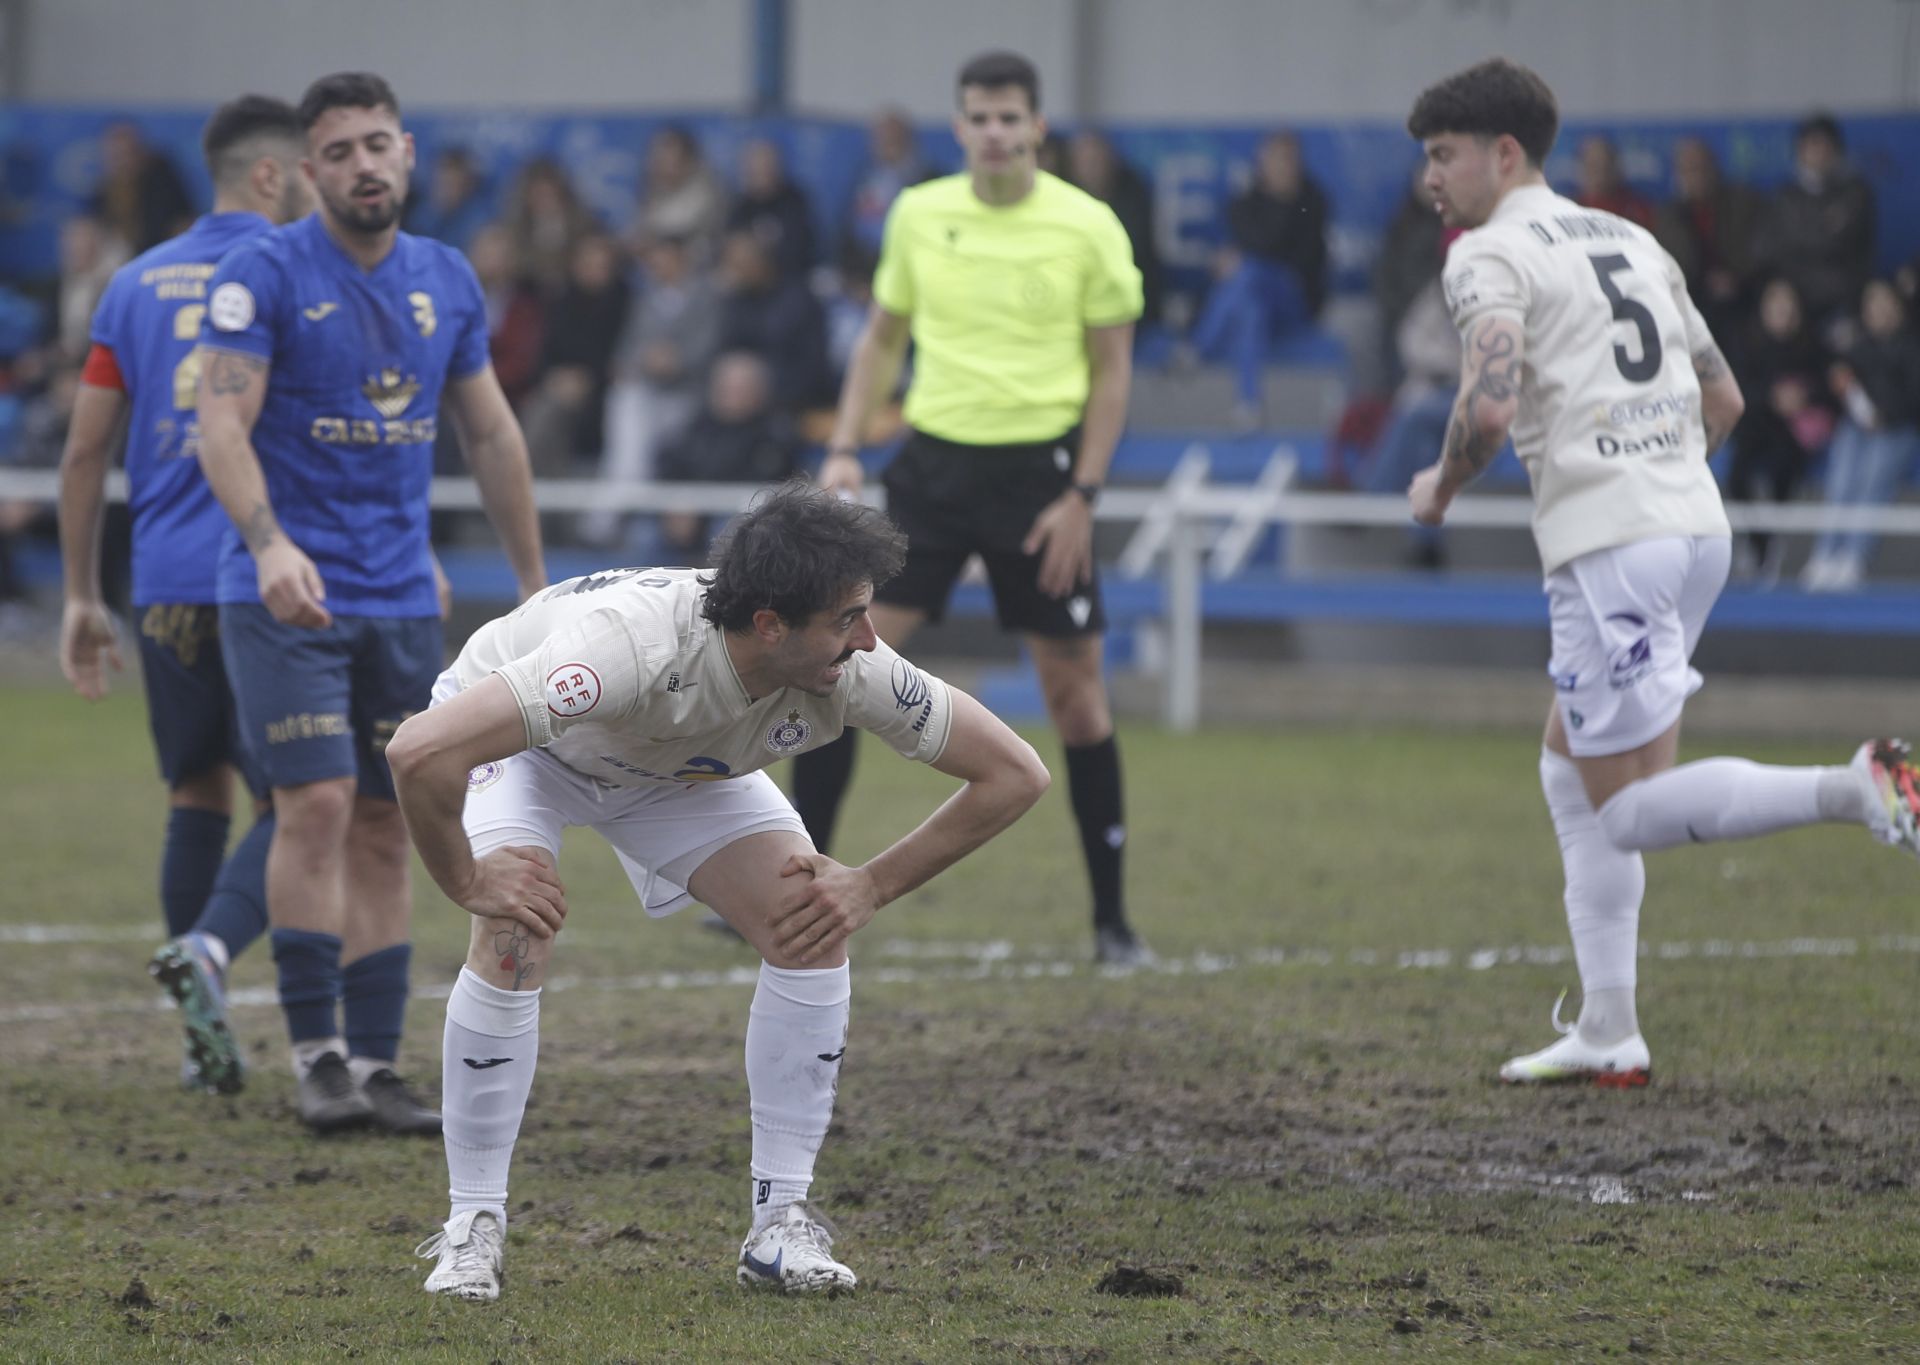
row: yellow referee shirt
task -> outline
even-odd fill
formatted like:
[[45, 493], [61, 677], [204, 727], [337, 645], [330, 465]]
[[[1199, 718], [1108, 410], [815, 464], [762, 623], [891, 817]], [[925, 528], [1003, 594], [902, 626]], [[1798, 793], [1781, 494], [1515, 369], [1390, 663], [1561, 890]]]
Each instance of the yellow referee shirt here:
[[1142, 282], [1126, 234], [1109, 206], [1051, 174], [1038, 171], [1032, 192], [1015, 204], [997, 208], [978, 199], [966, 173], [936, 179], [901, 192], [888, 214], [872, 293], [883, 309], [908, 318], [915, 347], [914, 370], [903, 413], [910, 426], [939, 438], [965, 444], [996, 445], [1044, 441], [1061, 435], [1080, 423], [1091, 383], [1083, 329], [1134, 322], [1143, 310]]

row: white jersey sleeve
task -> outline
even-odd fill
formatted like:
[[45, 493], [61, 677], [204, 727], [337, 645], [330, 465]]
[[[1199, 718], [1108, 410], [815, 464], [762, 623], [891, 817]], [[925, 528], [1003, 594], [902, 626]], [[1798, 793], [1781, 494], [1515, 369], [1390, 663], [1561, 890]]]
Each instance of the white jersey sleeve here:
[[904, 757], [928, 763], [936, 761], [944, 751], [951, 730], [952, 714], [951, 690], [946, 682], [917, 668], [881, 641], [870, 652], [856, 653], [847, 665], [848, 699], [844, 723], [870, 731]]
[[1494, 313], [1525, 321], [1532, 299], [1528, 282], [1512, 261], [1503, 257], [1492, 242], [1467, 236], [1460, 238], [1448, 256], [1442, 278], [1445, 302], [1456, 327], [1464, 337], [1472, 323]]
[[629, 718], [644, 697], [644, 662], [627, 620], [612, 606], [595, 609], [544, 638], [531, 652], [503, 662], [494, 671], [509, 684], [521, 709], [529, 747], [545, 747], [573, 726], [588, 719], [605, 726]]

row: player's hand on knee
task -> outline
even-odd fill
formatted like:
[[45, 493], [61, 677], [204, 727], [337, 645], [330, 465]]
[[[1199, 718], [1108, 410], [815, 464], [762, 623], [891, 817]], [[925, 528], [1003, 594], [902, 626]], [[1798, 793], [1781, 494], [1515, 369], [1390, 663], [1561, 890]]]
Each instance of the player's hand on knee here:
[[806, 880], [783, 896], [769, 923], [774, 946], [783, 957], [806, 965], [837, 955], [851, 934], [869, 923], [879, 906], [871, 876], [862, 869], [847, 867], [820, 853], [794, 854], [781, 869], [781, 877]]
[[109, 691], [106, 664], [116, 672], [123, 668], [112, 617], [103, 603], [68, 603], [63, 612], [60, 648], [60, 659], [63, 674], [79, 695], [90, 701], [105, 697]]
[[483, 919], [511, 919], [542, 939], [551, 939], [563, 923], [567, 910], [564, 888], [547, 850], [531, 846], [514, 846], [495, 850], [475, 860], [473, 875], [466, 890], [455, 900], [469, 913]]
[[290, 541], [281, 538], [257, 554], [258, 587], [262, 601], [278, 621], [284, 624], [318, 629], [331, 625], [332, 617], [324, 605], [325, 587], [318, 570], [309, 557]]

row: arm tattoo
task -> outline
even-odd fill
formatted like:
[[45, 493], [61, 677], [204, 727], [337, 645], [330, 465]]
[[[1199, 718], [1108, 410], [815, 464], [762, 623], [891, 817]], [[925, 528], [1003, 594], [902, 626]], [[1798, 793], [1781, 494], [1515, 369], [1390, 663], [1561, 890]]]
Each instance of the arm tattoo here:
[[266, 362], [229, 352], [215, 351], [207, 371], [207, 384], [209, 393], [217, 395], [233, 395], [244, 394], [250, 390], [256, 377], [266, 369]]
[[1482, 400], [1500, 405], [1515, 401], [1519, 392], [1522, 362], [1518, 355], [1518, 344], [1510, 326], [1497, 329], [1492, 321], [1468, 336], [1467, 345], [1477, 370], [1473, 384], [1462, 393], [1449, 422], [1441, 457], [1449, 479], [1463, 485], [1479, 475], [1499, 452], [1504, 440], [1487, 441], [1473, 415], [1474, 405]]
[[257, 504], [240, 528], [245, 543], [251, 553], [257, 554], [274, 544], [282, 535], [271, 507], [264, 501]]
[[494, 939], [495, 950], [500, 956], [499, 968], [513, 973], [512, 989], [518, 989], [537, 972], [538, 967], [526, 960], [530, 944], [530, 935], [525, 929], [515, 928], [497, 932]]
[[1520, 362], [1516, 356], [1517, 346], [1513, 333], [1506, 329], [1495, 331], [1490, 324], [1474, 336], [1473, 347], [1479, 361], [1479, 375], [1472, 392], [1502, 402], [1514, 400], [1519, 390]]

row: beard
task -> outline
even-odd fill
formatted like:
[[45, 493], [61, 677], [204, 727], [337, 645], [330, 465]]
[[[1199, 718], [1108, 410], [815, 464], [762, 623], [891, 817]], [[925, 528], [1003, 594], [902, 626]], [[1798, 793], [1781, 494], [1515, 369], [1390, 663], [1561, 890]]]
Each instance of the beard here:
[[363, 204], [350, 197], [328, 198], [327, 207], [338, 222], [353, 231], [370, 235], [380, 233], [394, 226], [401, 214], [405, 199], [401, 193], [392, 193], [385, 200], [375, 204]]

